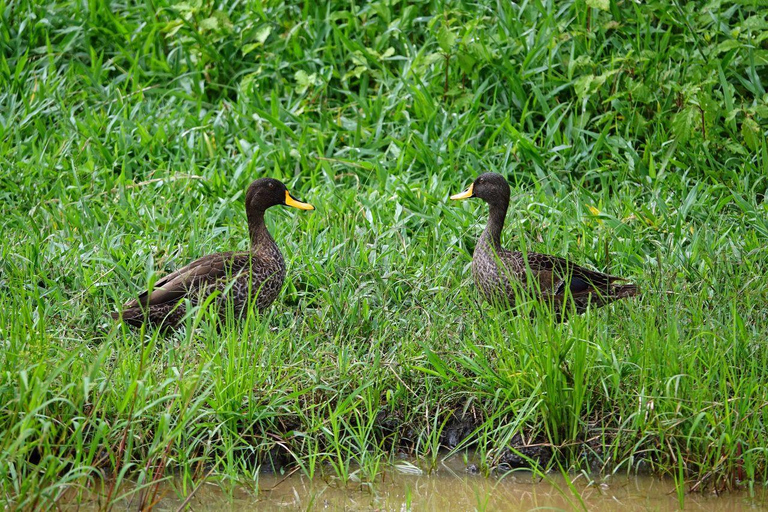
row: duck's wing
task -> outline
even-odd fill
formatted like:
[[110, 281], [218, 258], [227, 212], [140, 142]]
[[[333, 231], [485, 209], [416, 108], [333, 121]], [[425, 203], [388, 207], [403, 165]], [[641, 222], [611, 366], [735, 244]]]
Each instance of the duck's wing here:
[[597, 292], [610, 294], [612, 282], [625, 280], [623, 278], [588, 269], [573, 263], [564, 258], [540, 253], [528, 253], [527, 261], [530, 269], [536, 275], [544, 293], [549, 293], [553, 295], [564, 295], [567, 288], [572, 294], [591, 293]]
[[237, 271], [248, 258], [248, 253], [225, 252], [207, 255], [164, 277], [155, 283], [154, 288], [150, 294], [146, 291], [124, 305], [123, 309], [135, 308], [140, 305], [144, 307], [174, 302], [210, 283], [212, 283]]

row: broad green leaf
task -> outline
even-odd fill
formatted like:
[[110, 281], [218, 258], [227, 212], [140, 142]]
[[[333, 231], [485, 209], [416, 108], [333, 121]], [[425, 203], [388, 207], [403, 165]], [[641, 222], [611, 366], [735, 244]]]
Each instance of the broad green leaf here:
[[244, 56], [250, 53], [254, 50], [263, 45], [260, 43], [251, 43], [243, 46], [242, 51], [242, 53]]
[[589, 70], [593, 69], [594, 63], [592, 59], [589, 55], [585, 54], [586, 55], [581, 55], [573, 59], [569, 60], [568, 65], [568, 70], [571, 75], [576, 71], [585, 68]]
[[202, 20], [199, 24], [200, 29], [204, 32], [209, 31], [214, 32], [227, 33], [232, 30], [233, 26], [227, 14], [223, 11], [215, 11], [211, 16]]
[[434, 52], [436, 53], [432, 53], [417, 57], [414, 67], [416, 72], [421, 75], [428, 67], [444, 58], [443, 55], [438, 52]]
[[459, 65], [464, 72], [468, 75], [472, 75], [475, 69], [476, 60], [473, 56], [466, 52], [458, 53], [458, 61]]
[[442, 26], [438, 34], [438, 43], [443, 51], [446, 53], [451, 53], [452, 48], [454, 43], [455, 43], [456, 35], [452, 32], [445, 26]]
[[679, 142], [686, 142], [692, 137], [697, 127], [697, 122], [700, 122], [700, 112], [698, 107], [690, 105], [674, 115], [672, 123], [672, 130], [675, 137]]
[[721, 53], [729, 51], [733, 49], [740, 48], [742, 44], [738, 40], [734, 39], [729, 39], [722, 42], [718, 45], [716, 49], [716, 53]]
[[178, 31], [184, 26], [183, 20], [178, 19], [167, 23], [163, 30], [166, 34], [166, 37], [171, 37], [175, 36]]
[[243, 56], [249, 53], [253, 51], [257, 48], [262, 46], [271, 33], [272, 29], [270, 25], [266, 25], [257, 31], [255, 38], [257, 42], [244, 45], [242, 49]]
[[240, 90], [247, 92], [249, 91], [254, 81], [258, 79], [258, 73], [249, 73], [240, 81], [239, 86]]
[[720, 104], [714, 100], [711, 96], [704, 91], [701, 91], [698, 96], [697, 101], [699, 106], [704, 113], [705, 120], [708, 126], [713, 126], [720, 117]]
[[218, 20], [218, 24], [221, 32], [230, 33], [233, 29], [233, 25], [227, 13], [224, 11], [219, 10], [214, 12], [213, 16]]
[[459, 109], [465, 109], [471, 105], [474, 98], [474, 95], [468, 92], [458, 94], [453, 103], [454, 108]]
[[599, 9], [607, 12], [610, 8], [610, 0], [586, 0], [587, 6]]
[[746, 30], [751, 30], [755, 31], [768, 29], [768, 23], [765, 19], [765, 15], [753, 15], [748, 18], [743, 22], [741, 23], [741, 27]]
[[352, 63], [358, 66], [367, 66], [367, 61], [365, 57], [362, 53], [362, 52], [358, 50], [349, 55], [350, 59]]
[[199, 10], [200, 7], [196, 2], [194, 6], [188, 2], [181, 2], [173, 6], [177, 11], [185, 15], [195, 13]]
[[745, 117], [741, 129], [743, 139], [748, 148], [754, 151], [757, 151], [761, 144], [762, 132], [759, 124], [755, 120], [750, 117]]
[[214, 31], [218, 30], [219, 26], [219, 22], [217, 18], [213, 16], [200, 20], [199, 26], [201, 30], [206, 31]]
[[578, 97], [581, 99], [588, 97], [590, 93], [591, 85], [595, 78], [595, 75], [589, 74], [590, 75], [585, 75], [578, 78], [573, 82], [575, 91]]
[[744, 156], [746, 156], [748, 153], [741, 144], [735, 142], [731, 139], [727, 139], [725, 143], [725, 147], [728, 151]]
[[642, 103], [649, 103], [652, 99], [651, 91], [649, 89], [643, 82], [634, 82], [630, 88], [633, 100]]
[[309, 75], [303, 70], [300, 70], [295, 73], [294, 78], [297, 83], [295, 89], [297, 93], [302, 94], [309, 88], [319, 83], [318, 78], [316, 73]]
[[266, 25], [258, 30], [256, 34], [256, 39], [259, 43], [263, 44], [272, 32], [272, 26]]
[[611, 71], [598, 76], [596, 76], [591, 74], [580, 77], [574, 81], [574, 88], [579, 98], [583, 100], [596, 92], [605, 82], [609, 76], [616, 73], [616, 71]]
[[759, 105], [755, 107], [755, 111], [759, 116], [764, 118], [768, 118], [768, 105]]
[[309, 80], [309, 76], [305, 71], [301, 70], [300, 70], [295, 73], [294, 77], [296, 81], [299, 86], [307, 86], [310, 84]]
[[373, 2], [371, 5], [372, 10], [374, 10], [387, 24], [391, 23], [392, 15], [390, 8], [389, 2]]
[[738, 114], [743, 113], [743, 109], [737, 108], [729, 112], [728, 113], [725, 118], [726, 123], [734, 120]]
[[350, 77], [354, 77], [359, 79], [362, 75], [364, 73], [369, 70], [367, 66], [356, 66], [345, 74], [341, 80], [346, 80], [350, 78]]

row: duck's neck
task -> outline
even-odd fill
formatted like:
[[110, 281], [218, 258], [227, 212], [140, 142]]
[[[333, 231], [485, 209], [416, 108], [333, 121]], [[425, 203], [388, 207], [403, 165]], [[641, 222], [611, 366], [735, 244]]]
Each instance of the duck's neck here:
[[480, 243], [484, 243], [489, 245], [495, 249], [501, 248], [501, 233], [503, 228], [508, 207], [508, 201], [501, 202], [489, 204], [489, 218], [485, 229], [480, 238]]
[[274, 241], [267, 228], [264, 219], [265, 212], [262, 210], [249, 210], [247, 213], [250, 239], [251, 241], [251, 252], [255, 253], [263, 251], [274, 246]]

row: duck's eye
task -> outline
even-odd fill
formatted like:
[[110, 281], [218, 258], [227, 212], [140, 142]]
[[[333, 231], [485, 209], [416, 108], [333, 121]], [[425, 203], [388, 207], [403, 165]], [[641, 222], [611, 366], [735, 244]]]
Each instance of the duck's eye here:
[[274, 183], [270, 182], [269, 181], [268, 185], [270, 189], [274, 189], [275, 187]]

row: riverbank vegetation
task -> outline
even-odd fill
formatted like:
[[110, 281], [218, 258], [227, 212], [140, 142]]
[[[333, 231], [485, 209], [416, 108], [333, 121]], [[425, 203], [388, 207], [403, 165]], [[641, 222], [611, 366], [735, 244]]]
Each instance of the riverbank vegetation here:
[[[427, 469], [449, 450], [475, 449], [488, 473], [522, 467], [592, 472], [649, 471], [676, 478], [684, 492], [761, 485], [766, 481], [768, 358], [767, 253], [768, 99], [765, 89], [768, 23], [759, 2], [572, 1], [568, 2], [167, 2], [38, 2], [0, 2], [0, 255], [0, 485], [4, 502], [19, 508], [53, 507], [61, 497], [98, 482], [108, 505], [126, 480], [138, 482], [144, 505], [153, 503], [152, 483], [177, 474], [185, 493], [207, 478], [233, 483], [258, 479], [258, 470], [275, 466], [374, 482], [381, 469], [405, 452]], [[251, 180], [273, 175], [318, 209], [305, 215], [270, 209], [267, 222], [289, 265], [285, 288], [268, 314], [218, 326], [206, 309], [194, 310], [184, 329], [172, 334], [130, 330], [112, 322], [107, 314], [165, 274], [207, 253], [248, 247], [242, 194]], [[638, 282], [644, 294], [558, 325], [545, 311], [532, 320], [480, 304], [468, 267], [487, 207], [475, 202], [451, 204], [446, 200], [483, 171], [504, 173], [513, 187], [504, 245], [558, 255]]]

